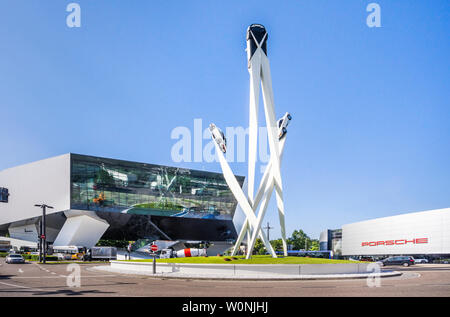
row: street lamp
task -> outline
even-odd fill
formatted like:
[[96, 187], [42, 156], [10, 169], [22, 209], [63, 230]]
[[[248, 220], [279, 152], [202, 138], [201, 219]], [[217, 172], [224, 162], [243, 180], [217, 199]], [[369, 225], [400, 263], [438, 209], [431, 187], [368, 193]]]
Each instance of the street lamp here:
[[275, 227], [270, 227], [269, 222], [267, 222], [267, 226], [265, 227], [263, 227], [263, 229], [267, 229], [267, 238], [269, 241], [270, 243], [270, 239], [269, 230], [273, 229]]
[[[42, 213], [43, 211], [41, 222], [40, 220], [39, 239], [39, 262], [42, 262], [42, 259], [44, 264], [46, 263], [46, 210], [47, 208], [52, 209], [54, 208], [45, 204], [36, 204], [33, 206], [42, 208]], [[43, 258], [42, 255], [42, 250], [43, 252]]]

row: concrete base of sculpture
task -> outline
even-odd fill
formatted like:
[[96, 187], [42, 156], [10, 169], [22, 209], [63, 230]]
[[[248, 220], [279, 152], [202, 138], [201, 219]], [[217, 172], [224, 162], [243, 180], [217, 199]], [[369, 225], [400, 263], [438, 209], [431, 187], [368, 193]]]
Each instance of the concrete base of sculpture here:
[[177, 263], [157, 263], [156, 270], [156, 274], [153, 274], [153, 262], [111, 261], [110, 266], [98, 266], [93, 269], [124, 274], [131, 274], [170, 278], [213, 279], [240, 279], [263, 280], [296, 280], [358, 278], [398, 276], [403, 273], [392, 271], [381, 271], [377, 273], [366, 263], [334, 264], [224, 264], [199, 264]]

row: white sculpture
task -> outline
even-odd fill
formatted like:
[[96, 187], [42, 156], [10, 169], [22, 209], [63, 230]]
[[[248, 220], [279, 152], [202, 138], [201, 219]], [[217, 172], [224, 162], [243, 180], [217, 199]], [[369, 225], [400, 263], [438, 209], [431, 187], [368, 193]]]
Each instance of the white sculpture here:
[[[242, 190], [224, 156], [224, 150], [217, 138], [212, 134], [224, 177], [234, 196], [244, 212], [246, 217], [231, 255], [236, 254], [243, 239], [247, 234], [247, 250], [246, 259], [250, 258], [257, 238], [259, 236], [270, 254], [275, 258], [276, 254], [261, 227], [273, 189], [275, 188], [282, 238], [284, 255], [287, 256], [287, 248], [285, 226], [285, 219], [280, 163], [286, 139], [287, 126], [292, 116], [287, 112], [280, 120], [276, 121], [275, 116], [272, 86], [269, 61], [267, 57], [267, 33], [263, 25], [251, 24], [247, 30], [247, 46], [248, 68], [250, 75], [250, 105], [249, 140], [248, 187], [247, 196]], [[257, 192], [254, 197], [255, 177], [255, 170], [257, 149], [259, 95], [261, 85], [263, 97], [270, 152], [270, 160], [267, 166]], [[255, 209], [259, 209], [257, 215]]]

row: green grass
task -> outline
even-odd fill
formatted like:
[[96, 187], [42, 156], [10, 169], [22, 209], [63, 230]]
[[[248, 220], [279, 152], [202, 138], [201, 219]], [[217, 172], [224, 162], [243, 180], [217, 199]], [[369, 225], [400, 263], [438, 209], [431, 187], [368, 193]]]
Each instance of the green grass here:
[[74, 263], [79, 264], [92, 264], [105, 263], [109, 263], [109, 261], [78, 261], [75, 260], [71, 261], [46, 261], [46, 264], [66, 264], [70, 264]]
[[[319, 258], [310, 258], [293, 256], [273, 258], [268, 255], [256, 255], [247, 261], [244, 256], [236, 256], [237, 260], [227, 261], [223, 259], [233, 259], [229, 256], [217, 257], [219, 256], [203, 257], [176, 258], [164, 259], [156, 259], [156, 263], [181, 263], [204, 264], [330, 264], [353, 263], [358, 263], [354, 261], [342, 260], [334, 260]], [[131, 262], [152, 262], [152, 259], [146, 259], [144, 260], [131, 260]]]

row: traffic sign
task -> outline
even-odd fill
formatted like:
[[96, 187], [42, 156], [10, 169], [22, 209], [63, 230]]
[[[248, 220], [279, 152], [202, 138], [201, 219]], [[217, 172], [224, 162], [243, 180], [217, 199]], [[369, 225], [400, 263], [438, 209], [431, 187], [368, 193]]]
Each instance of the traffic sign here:
[[158, 251], [158, 246], [156, 245], [151, 245], [151, 251], [155, 252]]

